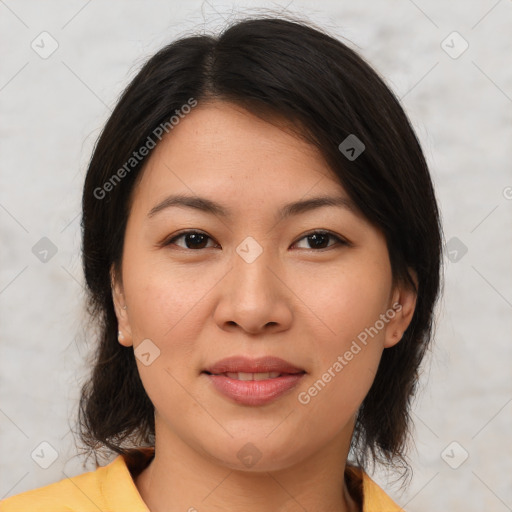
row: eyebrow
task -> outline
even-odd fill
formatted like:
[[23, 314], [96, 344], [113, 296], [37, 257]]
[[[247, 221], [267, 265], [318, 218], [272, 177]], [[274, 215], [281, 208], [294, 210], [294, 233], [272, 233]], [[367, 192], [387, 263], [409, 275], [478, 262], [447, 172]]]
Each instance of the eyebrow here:
[[[214, 215], [229, 219], [233, 217], [232, 211], [219, 203], [203, 197], [183, 195], [170, 195], [155, 206], [149, 212], [147, 216], [150, 219], [160, 212], [171, 207], [190, 208]], [[339, 196], [320, 196], [312, 198], [292, 202], [285, 205], [278, 211], [277, 217], [279, 221], [283, 220], [291, 216], [301, 214], [322, 207], [328, 206], [342, 208], [346, 209], [355, 213], [356, 209], [354, 202], [350, 199]]]

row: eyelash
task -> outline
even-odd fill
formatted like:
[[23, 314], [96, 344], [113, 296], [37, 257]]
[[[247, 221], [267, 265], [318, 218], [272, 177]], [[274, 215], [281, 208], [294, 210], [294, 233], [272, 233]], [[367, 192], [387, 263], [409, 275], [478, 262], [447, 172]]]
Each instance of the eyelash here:
[[[329, 231], [325, 230], [314, 230], [314, 231], [307, 233], [295, 242], [294, 245], [300, 241], [310, 236], [318, 234], [319, 235], [329, 236], [331, 238], [336, 240], [340, 246], [350, 246], [351, 243]], [[167, 246], [172, 245], [177, 240], [187, 235], [192, 234], [197, 234], [204, 235], [211, 240], [214, 240], [205, 233], [200, 231], [193, 230], [189, 230], [181, 233], [165, 241], [161, 246]], [[319, 249], [310, 248], [304, 250], [311, 250], [309, 251], [319, 252], [330, 249], [337, 244], [335, 244]], [[179, 247], [182, 249], [192, 251], [199, 251], [206, 248], [196, 249], [192, 249], [184, 247]]]

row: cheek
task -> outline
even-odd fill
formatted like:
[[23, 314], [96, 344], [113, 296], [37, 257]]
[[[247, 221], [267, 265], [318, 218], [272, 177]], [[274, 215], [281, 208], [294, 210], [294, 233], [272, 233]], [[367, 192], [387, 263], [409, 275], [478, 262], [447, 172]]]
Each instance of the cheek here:
[[205, 313], [201, 300], [204, 300], [205, 288], [197, 282], [198, 279], [188, 275], [160, 262], [150, 265], [137, 265], [134, 259], [131, 264], [126, 266], [127, 277], [125, 287], [126, 293], [131, 297], [129, 318], [136, 352], [139, 345], [149, 339], [157, 347], [156, 351], [158, 355], [149, 365], [145, 365], [142, 358], [136, 360], [140, 377], [146, 391], [157, 411], [166, 411], [177, 410], [186, 411], [187, 418], [191, 421], [197, 416], [200, 420], [201, 411], [196, 402], [190, 399], [186, 383], [195, 369], [196, 354]]
[[390, 272], [385, 265], [377, 264], [370, 264], [361, 259], [334, 271], [330, 271], [328, 275], [323, 275], [319, 272], [313, 273], [305, 273], [295, 281], [300, 284], [297, 294], [312, 313], [318, 328], [317, 333], [323, 340], [322, 345], [333, 350], [341, 350], [362, 332], [375, 324], [381, 314], [386, 311], [391, 285]]
[[[315, 314], [312, 335], [315, 340], [315, 354], [314, 373], [310, 379], [302, 403], [309, 402], [319, 412], [323, 407], [354, 413], [370, 388], [375, 376], [382, 353], [385, 330], [379, 320], [381, 314], [385, 313], [391, 284], [390, 277], [384, 266], [364, 264], [361, 260], [361, 266], [353, 265], [350, 271], [340, 271], [335, 273], [328, 279], [310, 278], [311, 283], [304, 283], [301, 297]], [[313, 282], [322, 283], [322, 289], [312, 286]]]
[[[222, 278], [224, 272], [200, 272], [191, 264], [171, 265], [164, 255], [151, 259], [147, 256], [136, 258], [133, 252], [124, 267], [126, 277], [125, 292], [130, 299], [129, 318], [135, 351], [142, 341], [148, 339], [156, 345], [158, 356], [150, 366], [146, 366], [137, 360], [140, 377], [148, 394], [155, 405], [161, 401], [171, 400], [176, 404], [183, 403], [187, 398], [178, 382], [184, 383], [200, 372], [198, 354], [201, 350], [199, 341], [211, 314], [211, 306], [208, 302], [208, 294]], [[214, 350], [207, 346], [201, 355], [204, 359], [206, 350]]]
[[130, 299], [130, 313], [129, 318], [132, 331], [135, 335], [134, 340], [149, 338], [162, 342], [169, 340], [181, 340], [187, 337], [186, 333], [199, 326], [196, 317], [206, 290], [213, 285], [207, 277], [186, 265], [182, 266], [171, 265], [164, 255], [156, 257], [134, 253], [127, 258], [124, 265], [125, 283], [125, 293]]

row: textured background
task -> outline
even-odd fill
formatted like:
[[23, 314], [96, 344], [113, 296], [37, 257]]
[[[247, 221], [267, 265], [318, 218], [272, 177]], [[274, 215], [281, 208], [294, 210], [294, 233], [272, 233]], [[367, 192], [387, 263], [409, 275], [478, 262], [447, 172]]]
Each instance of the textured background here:
[[[259, 5], [304, 16], [347, 40], [383, 75], [400, 98], [417, 131], [430, 164], [441, 207], [447, 244], [445, 295], [439, 306], [436, 344], [423, 373], [423, 389], [414, 406], [416, 449], [410, 452], [415, 475], [404, 493], [381, 472], [373, 476], [409, 512], [425, 512], [435, 510], [512, 511], [512, 271], [511, 267], [512, 215], [512, 2], [508, 0], [457, 1], [389, 0], [376, 2], [318, 1], [308, 3], [288, 1]], [[75, 412], [79, 380], [83, 374], [87, 346], [81, 330], [83, 290], [80, 263], [80, 197], [86, 165], [99, 132], [119, 94], [146, 58], [167, 42], [196, 28], [215, 29], [234, 17], [256, 12], [249, 3], [153, 1], [26, 1], [0, 0], [1, 67], [0, 72], [0, 215], [1, 237], [0, 268], [0, 427], [1, 431], [0, 498], [83, 472], [69, 428]], [[52, 446], [59, 456], [46, 470], [37, 465], [52, 462]], [[53, 44], [59, 47], [48, 56]]]

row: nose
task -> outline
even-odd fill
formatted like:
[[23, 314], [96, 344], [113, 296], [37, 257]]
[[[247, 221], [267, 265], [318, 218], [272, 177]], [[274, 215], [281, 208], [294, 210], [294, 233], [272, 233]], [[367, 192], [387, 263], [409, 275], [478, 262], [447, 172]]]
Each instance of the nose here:
[[277, 260], [277, 256], [265, 250], [254, 260], [246, 259], [234, 250], [232, 268], [221, 282], [219, 291], [220, 296], [214, 316], [217, 325], [224, 330], [233, 330], [239, 328], [247, 333], [255, 335], [270, 332], [274, 333], [289, 329], [293, 316], [291, 301], [293, 294], [287, 284], [283, 268]]

